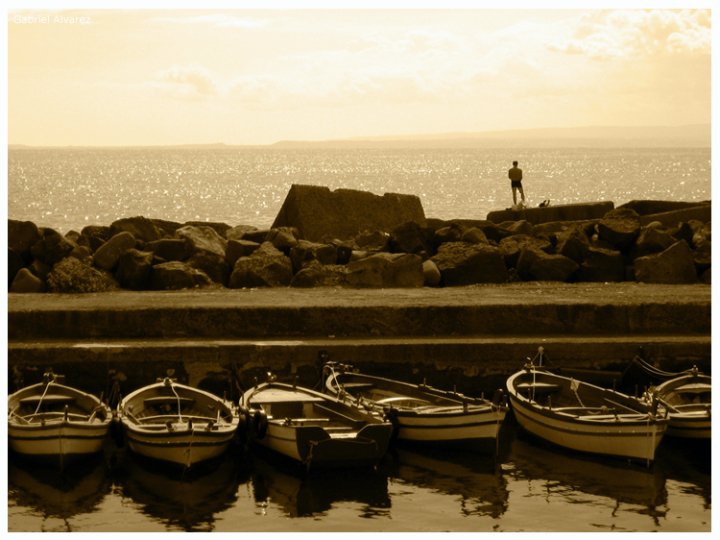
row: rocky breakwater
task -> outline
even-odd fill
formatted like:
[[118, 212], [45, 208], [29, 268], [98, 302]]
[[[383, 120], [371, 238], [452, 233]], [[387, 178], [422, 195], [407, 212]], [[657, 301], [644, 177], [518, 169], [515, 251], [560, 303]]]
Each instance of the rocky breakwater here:
[[247, 225], [201, 222], [179, 223], [144, 217], [123, 218], [108, 225], [94, 225], [64, 234], [26, 221], [8, 220], [9, 291], [19, 293], [42, 292], [76, 293], [118, 290], [170, 290], [196, 288], [310, 287], [329, 286], [360, 288], [444, 287], [484, 283], [531, 281], [588, 282], [710, 283], [711, 249], [710, 203], [683, 203], [637, 200], [617, 208], [611, 203], [560, 206], [490, 214], [486, 220], [450, 220], [426, 219], [417, 196], [390, 194], [381, 197], [364, 192], [293, 185], [273, 226], [267, 229]]

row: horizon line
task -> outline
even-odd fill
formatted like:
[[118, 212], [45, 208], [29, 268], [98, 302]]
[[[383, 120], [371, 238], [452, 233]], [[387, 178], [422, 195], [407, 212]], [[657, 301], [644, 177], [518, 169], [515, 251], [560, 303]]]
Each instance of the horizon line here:
[[[674, 129], [696, 127], [712, 127], [711, 121], [702, 123], [637, 125], [583, 125], [567, 127], [542, 127], [499, 130], [473, 131], [459, 131], [386, 135], [364, 135], [327, 139], [282, 139], [269, 143], [228, 143], [224, 142], [200, 143], [115, 144], [102, 145], [82, 144], [32, 144], [8, 142], [7, 147], [44, 148], [137, 148], [204, 147], [243, 147], [250, 148], [269, 147], [287, 144], [311, 144], [315, 145], [324, 144], [383, 143], [397, 143], [405, 141], [414, 143], [429, 142], [434, 140], [447, 142], [455, 140], [494, 138], [522, 133], [527, 134], [549, 131], [564, 132], [592, 129], [600, 130], [607, 129]], [[667, 138], [667, 136], [645, 136], [640, 138], [648, 140], [655, 140]], [[598, 136], [572, 137], [568, 136], [564, 138], [583, 139], [598, 139]], [[613, 138], [605, 136], [606, 140]]]

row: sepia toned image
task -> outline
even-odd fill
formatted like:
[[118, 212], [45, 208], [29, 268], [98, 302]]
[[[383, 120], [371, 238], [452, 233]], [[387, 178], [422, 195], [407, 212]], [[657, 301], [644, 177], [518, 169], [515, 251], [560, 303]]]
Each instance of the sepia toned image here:
[[521, 6], [474, 2], [340, 6], [272, 1], [235, 7], [106, 5], [90, 8], [11, 4], [7, 10], [7, 360], [3, 385], [8, 406], [6, 455], [7, 532], [134, 533], [549, 533], [712, 533], [711, 364], [712, 13], [709, 6], [639, 8], [596, 5]]

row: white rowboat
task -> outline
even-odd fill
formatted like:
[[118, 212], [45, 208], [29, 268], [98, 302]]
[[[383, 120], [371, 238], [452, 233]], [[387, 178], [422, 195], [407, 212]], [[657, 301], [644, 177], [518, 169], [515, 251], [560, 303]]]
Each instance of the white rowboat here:
[[58, 459], [61, 467], [69, 460], [100, 452], [109, 429], [112, 418], [111, 411], [99, 398], [75, 388], [59, 384], [55, 375], [50, 372], [45, 374], [43, 382], [23, 388], [8, 397], [9, 414], [8, 419], [8, 438], [10, 448], [18, 454], [33, 458]]
[[251, 441], [309, 467], [328, 467], [374, 465], [383, 457], [387, 450], [392, 433], [392, 424], [314, 390], [271, 380], [253, 387], [244, 394], [240, 404], [248, 411]]
[[668, 425], [668, 419], [663, 417], [665, 412], [664, 408], [618, 392], [545, 371], [530, 365], [508, 378], [507, 385], [511, 404], [518, 423], [527, 431], [554, 444], [577, 451], [648, 461], [654, 460], [655, 452], [663, 437]]
[[225, 452], [235, 436], [239, 420], [232, 404], [208, 392], [178, 383], [166, 377], [163, 381], [140, 388], [123, 399], [119, 405], [119, 415], [130, 450], [142, 456], [188, 468], [197, 463], [215, 458]]
[[348, 366], [331, 363], [326, 365], [325, 390], [332, 395], [340, 396], [349, 402], [386, 417], [394, 424], [398, 440], [421, 443], [435, 443], [443, 445], [462, 445], [495, 440], [507, 412], [500, 396], [492, 401], [482, 398], [473, 398], [454, 391], [444, 391], [422, 384], [418, 385], [360, 373], [350, 370]]

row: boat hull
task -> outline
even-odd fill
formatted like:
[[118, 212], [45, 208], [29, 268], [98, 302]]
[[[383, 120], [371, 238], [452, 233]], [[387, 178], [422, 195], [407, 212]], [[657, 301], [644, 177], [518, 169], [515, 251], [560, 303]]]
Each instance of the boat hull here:
[[68, 458], [83, 456], [100, 452], [107, 435], [109, 427], [109, 422], [88, 425], [83, 423], [64, 421], [58, 421], [54, 423], [48, 422], [44, 425], [14, 425], [10, 423], [8, 427], [8, 439], [11, 450], [22, 455], [39, 458], [50, 458], [60, 456]]
[[10, 449], [17, 454], [31, 458], [44, 459], [58, 458], [61, 464], [66, 460], [98, 453], [102, 450], [112, 420], [110, 410], [97, 397], [72, 387], [59, 384], [53, 374], [48, 373], [43, 382], [22, 389], [8, 396], [8, 444]]
[[402, 441], [424, 443], [469, 443], [496, 439], [505, 416], [505, 410], [483, 410], [476, 413], [457, 411], [444, 413], [417, 413], [397, 411], [390, 416], [397, 425], [397, 438]]
[[694, 371], [669, 380], [657, 386], [656, 393], [670, 411], [667, 435], [672, 437], [696, 439], [711, 439], [711, 377]]
[[[543, 404], [519, 393], [517, 388], [539, 379], [535, 388], [568, 387], [572, 380], [544, 372], [535, 373], [523, 371], [512, 376], [507, 383], [511, 404], [518, 424], [526, 431], [553, 444], [575, 451], [649, 462], [654, 460], [655, 453], [667, 429], [668, 420], [656, 417], [637, 400], [637, 411], [629, 410], [635, 399], [582, 382], [590, 396], [594, 395], [608, 403], [614, 403], [618, 409], [603, 407], [559, 407], [550, 400]], [[518, 384], [519, 379], [525, 382]]]
[[245, 393], [242, 402], [247, 409], [253, 427], [249, 431], [252, 442], [284, 456], [309, 468], [346, 467], [376, 465], [387, 451], [393, 431], [393, 426], [375, 415], [359, 410], [325, 394], [309, 389], [272, 381], [261, 384]]
[[138, 389], [123, 399], [119, 406], [119, 414], [125, 439], [130, 450], [138, 455], [155, 460], [187, 468], [201, 462], [216, 458], [224, 453], [235, 438], [240, 419], [233, 409], [232, 404], [208, 392], [166, 379], [162, 382]]
[[321, 426], [305, 426], [291, 427], [280, 425], [274, 425], [271, 421], [265, 436], [256, 443], [262, 446], [309, 467], [318, 468], [327, 468], [374, 465], [380, 461], [386, 452], [393, 431], [389, 425], [367, 426], [355, 434], [346, 434], [346, 436], [334, 436], [327, 433]]
[[330, 395], [344, 395], [349, 403], [361, 403], [361, 407], [369, 407], [379, 415], [387, 417], [395, 426], [397, 440], [406, 442], [457, 445], [471, 444], [496, 439], [507, 412], [507, 407], [482, 399], [468, 397], [452, 392], [447, 392], [424, 385], [418, 385], [350, 371], [336, 372], [332, 370], [326, 381], [326, 388]]
[[144, 457], [167, 462], [184, 467], [190, 467], [200, 462], [216, 458], [225, 452], [234, 439], [234, 430], [224, 432], [220, 434], [204, 432], [202, 427], [196, 428], [192, 426], [175, 424], [172, 432], [168, 431], [163, 432], [144, 430], [128, 421], [123, 421], [126, 439], [130, 450]]
[[701, 439], [711, 439], [711, 424], [710, 413], [704, 409], [700, 411], [686, 412], [678, 414], [671, 412], [669, 416], [670, 421], [667, 431], [668, 436], [680, 438]]

